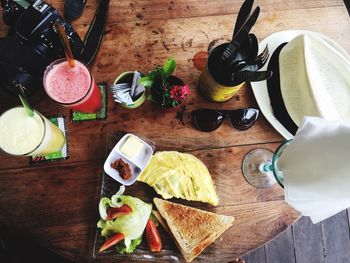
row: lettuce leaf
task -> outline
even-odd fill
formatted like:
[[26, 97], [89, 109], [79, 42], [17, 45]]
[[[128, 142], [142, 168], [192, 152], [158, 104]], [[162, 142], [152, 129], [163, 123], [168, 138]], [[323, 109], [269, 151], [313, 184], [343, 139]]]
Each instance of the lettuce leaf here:
[[137, 198], [130, 196], [122, 195], [118, 197], [122, 203], [127, 205], [131, 207], [132, 211], [130, 214], [124, 215], [114, 220], [108, 220], [100, 219], [97, 225], [98, 228], [101, 228], [101, 236], [109, 236], [115, 233], [123, 233], [125, 237], [125, 244], [126, 248], [129, 248], [133, 240], [139, 238], [142, 234], [145, 228], [150, 215], [152, 209], [152, 205], [144, 202]]
[[117, 193], [111, 197], [111, 199], [110, 206], [113, 207], [120, 207], [124, 204], [123, 203], [120, 199], [120, 195], [121, 197], [125, 191], [125, 186], [123, 185], [121, 185]]
[[107, 218], [107, 211], [108, 207], [121, 207], [123, 204], [119, 197], [123, 194], [125, 190], [125, 186], [123, 185], [119, 188], [118, 192], [109, 199], [108, 197], [102, 197], [99, 203], [99, 211], [100, 217], [104, 220], [108, 219]]
[[108, 198], [107, 197], [103, 197], [103, 199], [102, 197], [99, 203], [99, 211], [100, 217], [104, 220], [108, 219], [107, 218], [107, 209], [109, 206], [111, 200]]
[[141, 244], [142, 240], [142, 234], [141, 236], [131, 241], [131, 242], [129, 246], [130, 247], [126, 247], [125, 242], [119, 242], [116, 246], [116, 250], [121, 254], [125, 254], [125, 253], [129, 254], [134, 252], [137, 246]]

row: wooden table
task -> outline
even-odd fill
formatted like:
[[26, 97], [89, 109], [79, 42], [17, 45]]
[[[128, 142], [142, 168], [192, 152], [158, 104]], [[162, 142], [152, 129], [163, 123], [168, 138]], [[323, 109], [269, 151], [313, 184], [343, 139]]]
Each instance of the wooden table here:
[[[222, 104], [209, 103], [197, 93], [196, 83], [200, 72], [194, 65], [194, 57], [200, 52], [206, 52], [209, 44], [216, 40], [230, 40], [233, 24], [242, 1], [232, 0], [205, 1], [193, 0], [165, 1], [161, 0], [111, 1], [109, 20], [100, 52], [92, 69], [96, 80], [111, 83], [122, 71], [138, 69], [145, 72], [166, 61], [167, 57], [174, 57], [177, 62], [176, 75], [190, 85], [192, 93], [188, 99], [183, 121], [176, 118], [176, 113], [164, 113], [149, 101], [136, 110], [125, 109], [114, 103], [110, 94], [108, 98], [108, 119], [102, 121], [79, 123], [71, 123], [68, 110], [54, 103], [46, 96], [34, 106], [45, 115], [62, 114], [67, 116], [70, 156], [68, 160], [52, 163], [32, 165], [29, 158], [17, 158], [0, 153], [0, 219], [11, 228], [15, 228], [42, 245], [71, 260], [82, 262], [91, 261], [92, 248], [98, 216], [97, 207], [99, 197], [107, 137], [115, 132], [122, 131], [136, 133], [153, 140], [160, 149], [169, 149], [190, 152], [200, 158], [208, 167], [212, 175], [215, 185], [219, 189], [220, 205], [216, 208], [206, 207], [210, 210], [234, 215], [236, 220], [224, 255], [224, 259], [242, 255], [272, 239], [298, 218], [299, 214], [284, 203], [283, 192], [277, 185], [269, 189], [257, 189], [249, 185], [242, 176], [241, 167], [242, 160], [248, 151], [261, 147], [275, 150], [283, 139], [262, 116], [252, 128], [244, 132], [232, 129], [226, 121], [216, 132], [203, 133], [192, 128], [189, 116], [191, 110], [203, 107], [231, 109], [257, 105], [250, 87], [246, 86], [230, 101]], [[350, 20], [342, 0], [291, 1], [261, 0], [256, 3], [263, 9], [253, 31], [260, 40], [274, 32], [290, 29], [303, 29], [320, 32], [335, 40], [350, 53]], [[80, 35], [84, 35], [92, 18], [97, 0], [88, 0], [84, 16], [72, 23]], [[1, 112], [20, 103], [1, 90]], [[63, 10], [63, 1], [50, 1], [58, 10]], [[5, 35], [7, 28], [1, 24], [1, 36]]]

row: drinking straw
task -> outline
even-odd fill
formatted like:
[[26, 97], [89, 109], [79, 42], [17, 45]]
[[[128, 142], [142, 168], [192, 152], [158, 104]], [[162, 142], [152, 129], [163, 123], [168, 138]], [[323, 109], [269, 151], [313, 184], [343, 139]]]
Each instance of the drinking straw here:
[[61, 42], [63, 46], [64, 50], [68, 63], [70, 67], [74, 67], [75, 66], [75, 62], [68, 40], [67, 36], [65, 32], [63, 24], [58, 21], [56, 21], [54, 25], [60, 38]]
[[19, 97], [24, 108], [28, 116], [33, 117], [34, 115], [34, 110], [31, 105], [30, 105], [26, 96], [24, 90], [23, 86], [21, 84], [17, 83], [15, 86], [17, 90]]

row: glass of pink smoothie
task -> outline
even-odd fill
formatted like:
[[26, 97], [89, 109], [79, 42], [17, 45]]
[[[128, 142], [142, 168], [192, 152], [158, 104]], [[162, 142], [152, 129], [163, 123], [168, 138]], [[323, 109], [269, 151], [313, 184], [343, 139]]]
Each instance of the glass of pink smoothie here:
[[70, 67], [66, 59], [58, 59], [47, 67], [44, 73], [43, 81], [46, 92], [50, 98], [64, 106], [77, 111], [94, 113], [101, 107], [101, 95], [99, 91], [92, 75], [88, 68], [82, 63], [76, 60], [75, 61], [75, 67]]

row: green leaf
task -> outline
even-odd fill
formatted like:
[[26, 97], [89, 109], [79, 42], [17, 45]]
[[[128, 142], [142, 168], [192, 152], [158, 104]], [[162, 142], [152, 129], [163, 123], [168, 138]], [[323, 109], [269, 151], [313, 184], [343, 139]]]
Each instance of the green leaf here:
[[104, 197], [100, 199], [99, 206], [99, 211], [100, 217], [104, 220], [108, 219], [107, 218], [107, 209], [110, 205], [111, 200], [107, 197]]
[[153, 222], [156, 226], [157, 228], [159, 226], [159, 222], [155, 215], [153, 214], [153, 210], [149, 218], [149, 219], [153, 221]]
[[176, 67], [176, 63], [174, 59], [170, 58], [169, 58], [163, 67], [162, 76], [165, 81], [173, 72], [174, 72]]
[[139, 84], [144, 86], [145, 87], [151, 87], [153, 85], [154, 79], [153, 80], [152, 76], [148, 76], [150, 75], [140, 78], [138, 82]]
[[115, 233], [123, 233], [125, 237], [125, 242], [128, 247], [130, 241], [135, 239], [140, 236], [143, 232], [146, 226], [150, 213], [151, 215], [152, 205], [147, 203], [146, 203], [139, 199], [131, 196], [125, 195], [121, 195], [119, 198], [123, 203], [127, 205], [132, 209], [131, 213], [119, 217], [114, 220], [106, 220], [104, 224], [100, 223], [99, 222], [98, 227], [102, 227], [101, 232], [101, 236], [109, 236]]
[[116, 245], [116, 250], [121, 254], [125, 254], [125, 253], [129, 254], [134, 252], [138, 245], [140, 245], [142, 241], [142, 234], [141, 236], [131, 241], [131, 242], [128, 248], [126, 246], [124, 241], [120, 242]]

